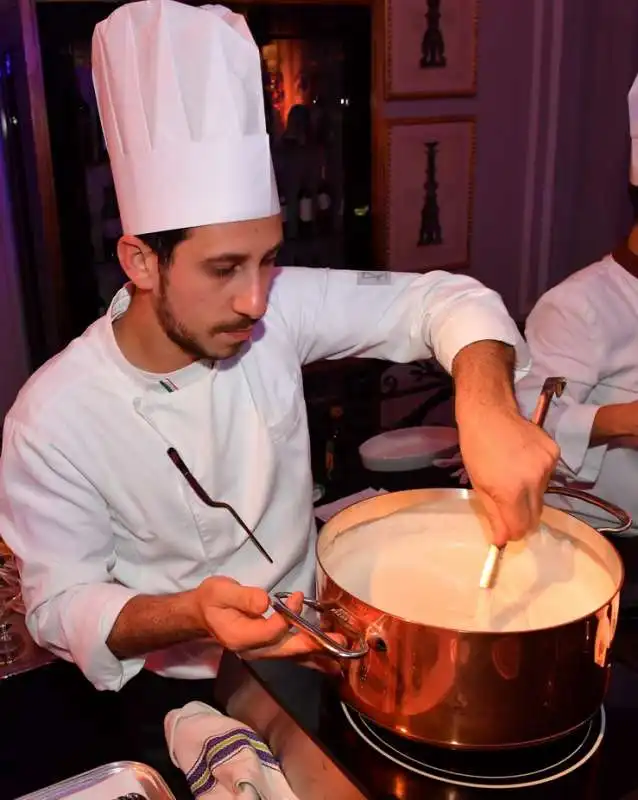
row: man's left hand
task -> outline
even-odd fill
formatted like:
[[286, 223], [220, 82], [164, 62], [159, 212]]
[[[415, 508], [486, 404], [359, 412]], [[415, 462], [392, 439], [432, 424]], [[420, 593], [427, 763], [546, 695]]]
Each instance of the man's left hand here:
[[474, 489], [482, 502], [491, 525], [493, 543], [500, 546], [511, 540], [517, 540], [536, 529], [540, 521], [544, 495], [560, 453], [559, 447], [542, 429], [520, 416], [516, 410], [509, 408], [482, 408], [481, 412], [466, 418], [459, 431], [461, 451], [466, 468]]

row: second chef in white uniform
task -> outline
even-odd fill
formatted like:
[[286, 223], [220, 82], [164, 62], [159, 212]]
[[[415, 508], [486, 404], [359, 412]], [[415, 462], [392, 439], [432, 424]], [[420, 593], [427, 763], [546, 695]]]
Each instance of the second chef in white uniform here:
[[[532, 354], [533, 366], [529, 374], [518, 384], [517, 393], [525, 413], [531, 414], [544, 379], [549, 376], [564, 376], [568, 382], [562, 398], [553, 401], [545, 426], [562, 449], [556, 477], [557, 482], [584, 489], [623, 508], [634, 520], [632, 534], [638, 533], [638, 222], [626, 241], [607, 256], [574, 274], [542, 296], [527, 319], [526, 336]], [[630, 183], [635, 216], [638, 221], [638, 78], [629, 92], [629, 113], [632, 144]], [[608, 515], [591, 505], [552, 496], [548, 502], [575, 512], [595, 526], [613, 522]]]

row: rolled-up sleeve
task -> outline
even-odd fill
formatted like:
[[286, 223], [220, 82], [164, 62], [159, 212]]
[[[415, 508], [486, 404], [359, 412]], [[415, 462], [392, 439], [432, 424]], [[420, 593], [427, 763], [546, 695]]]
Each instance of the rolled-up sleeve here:
[[567, 382], [563, 395], [551, 403], [545, 427], [561, 448], [561, 457], [558, 469], [559, 476], [587, 484], [595, 483], [599, 475], [607, 448], [605, 445], [590, 447], [591, 432], [599, 406], [588, 401], [593, 389], [598, 382], [604, 365], [603, 338], [598, 334], [594, 311], [583, 297], [554, 292], [540, 300], [530, 315], [526, 327], [526, 336], [532, 359], [531, 372], [517, 385], [517, 396], [522, 410], [527, 416], [531, 416], [546, 377], [564, 377]]
[[37, 644], [76, 664], [98, 689], [118, 690], [143, 667], [144, 659], [117, 660], [105, 643], [116, 619], [124, 606], [137, 592], [113, 582], [109, 572], [116, 560], [107, 506], [90, 482], [53, 446], [8, 417], [4, 427], [3, 450], [0, 465], [0, 529], [7, 544], [16, 556], [20, 570], [28, 629]]
[[477, 341], [493, 340], [509, 344], [517, 350], [516, 366], [519, 376], [529, 368], [529, 353], [525, 343], [498, 294], [469, 277], [437, 271], [417, 275], [389, 272], [361, 272], [346, 270], [310, 269], [288, 267], [281, 270], [274, 283], [271, 298], [272, 312], [280, 315], [294, 337], [302, 363], [325, 359], [357, 356], [384, 359], [400, 363], [435, 357], [448, 372], [458, 351]]

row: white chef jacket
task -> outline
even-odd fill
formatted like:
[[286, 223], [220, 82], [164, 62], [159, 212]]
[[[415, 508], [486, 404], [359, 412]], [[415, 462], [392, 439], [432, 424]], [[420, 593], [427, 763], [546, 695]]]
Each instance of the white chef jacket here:
[[[555, 483], [577, 486], [610, 501], [625, 509], [635, 520], [632, 532], [638, 534], [638, 438], [619, 440], [610, 445], [588, 446], [596, 410], [605, 405], [628, 402], [638, 399], [638, 281], [609, 255], [573, 275], [549, 291], [540, 299], [527, 320], [526, 335], [532, 358], [532, 370], [517, 384], [517, 395], [522, 408], [528, 415], [532, 413], [545, 378], [552, 376], [566, 377], [567, 386], [563, 396], [552, 403], [545, 427], [562, 449]], [[547, 503], [576, 512], [591, 524], [600, 526], [602, 520], [613, 525], [613, 519], [592, 506], [548, 496]]]
[[[267, 312], [253, 340], [237, 356], [214, 365], [198, 362], [168, 376], [143, 374], [124, 359], [113, 336], [112, 319], [125, 312], [130, 300], [128, 288], [119, 291], [108, 313], [29, 379], [5, 421], [0, 476], [0, 532], [20, 562], [28, 629], [36, 642], [78, 665], [98, 689], [118, 689], [144, 666], [168, 676], [199, 678], [215, 675], [220, 649], [211, 641], [183, 644], [139, 658], [118, 660], [104, 643], [125, 602], [139, 593], [160, 594], [192, 589], [210, 575], [223, 575], [270, 590], [314, 592], [314, 527], [308, 432], [300, 366], [319, 359], [360, 356], [406, 362], [435, 355], [448, 371], [458, 350], [475, 341], [490, 339], [517, 345], [518, 367], [527, 367], [527, 349], [498, 296], [469, 277], [434, 272], [424, 275], [387, 274], [384, 280], [371, 282], [362, 272], [283, 268], [275, 279]], [[232, 505], [274, 559], [270, 565], [227, 511], [203, 505], [166, 454], [172, 445], [211, 497]], [[161, 380], [167, 377], [177, 390], [166, 392]]]

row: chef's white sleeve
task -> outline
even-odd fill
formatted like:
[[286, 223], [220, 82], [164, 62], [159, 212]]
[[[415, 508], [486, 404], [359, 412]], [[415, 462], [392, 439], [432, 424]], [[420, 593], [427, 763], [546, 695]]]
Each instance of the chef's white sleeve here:
[[136, 592], [114, 582], [108, 573], [115, 561], [114, 543], [106, 505], [94, 487], [55, 447], [36, 434], [7, 417], [4, 428], [3, 449], [0, 465], [0, 530], [7, 544], [16, 556], [20, 570], [27, 626], [36, 643], [63, 658], [74, 662], [98, 689], [118, 690], [143, 667], [144, 659], [119, 660], [108, 650], [106, 640], [119, 613]]
[[529, 367], [528, 350], [514, 322], [509, 315], [499, 295], [470, 277], [437, 271], [417, 275], [391, 272], [361, 272], [345, 270], [284, 267], [275, 279], [271, 295], [271, 306], [281, 317], [294, 337], [302, 363], [353, 356], [377, 358], [402, 363], [435, 357], [449, 373], [456, 354], [466, 346], [478, 341], [495, 340], [516, 347], [516, 365], [519, 375]]
[[589, 401], [592, 390], [599, 381], [604, 364], [604, 337], [599, 334], [593, 309], [577, 294], [570, 297], [560, 291], [542, 297], [529, 316], [526, 327], [526, 337], [532, 357], [532, 369], [517, 386], [517, 395], [522, 412], [528, 416], [532, 414], [544, 381], [548, 377], [564, 377], [567, 382], [563, 395], [552, 402], [544, 427], [562, 449], [558, 473], [567, 479], [589, 484], [595, 483], [599, 475], [607, 448], [605, 444], [591, 448], [589, 443], [595, 416], [600, 406]]

